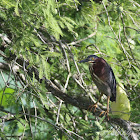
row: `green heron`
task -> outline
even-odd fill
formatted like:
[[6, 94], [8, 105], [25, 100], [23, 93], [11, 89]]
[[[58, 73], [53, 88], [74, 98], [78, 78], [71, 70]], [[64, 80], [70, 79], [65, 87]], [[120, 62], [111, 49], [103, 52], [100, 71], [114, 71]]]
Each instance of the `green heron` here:
[[116, 80], [112, 69], [104, 59], [95, 55], [91, 55], [89, 56], [85, 59], [80, 61], [79, 63], [85, 62], [89, 62], [89, 70], [91, 74], [92, 79], [97, 87], [99, 91], [100, 93], [101, 91], [101, 94], [98, 100], [92, 107], [92, 108], [95, 107], [94, 112], [95, 112], [97, 105], [97, 104], [100, 100], [103, 94], [105, 94], [107, 97], [107, 111], [102, 111], [100, 115], [104, 113], [107, 115], [108, 119], [109, 119], [108, 115], [109, 111], [109, 100], [114, 101], [116, 101]]

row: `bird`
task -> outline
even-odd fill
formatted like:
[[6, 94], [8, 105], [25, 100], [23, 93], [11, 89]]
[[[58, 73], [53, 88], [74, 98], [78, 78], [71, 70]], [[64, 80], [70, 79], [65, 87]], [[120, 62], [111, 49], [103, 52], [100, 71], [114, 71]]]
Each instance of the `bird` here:
[[106, 111], [102, 111], [99, 116], [101, 116], [104, 112], [104, 116], [106, 114], [109, 121], [109, 101], [116, 101], [116, 81], [114, 73], [112, 69], [108, 63], [101, 57], [99, 57], [95, 55], [90, 55], [85, 59], [80, 61], [79, 63], [83, 63], [88, 62], [89, 64], [89, 70], [93, 81], [97, 87], [99, 91], [101, 94], [99, 98], [96, 103], [92, 106], [92, 108], [95, 107], [94, 111], [94, 113], [97, 107], [97, 105], [104, 93], [107, 97], [107, 109]]

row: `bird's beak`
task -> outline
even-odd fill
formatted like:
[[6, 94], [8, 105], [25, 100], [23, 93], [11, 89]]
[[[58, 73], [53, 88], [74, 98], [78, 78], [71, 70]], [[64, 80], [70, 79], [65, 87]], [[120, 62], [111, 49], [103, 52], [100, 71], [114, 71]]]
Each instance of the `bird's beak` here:
[[78, 62], [81, 63], [89, 62], [89, 59], [85, 58], [87, 59], [85, 59]]

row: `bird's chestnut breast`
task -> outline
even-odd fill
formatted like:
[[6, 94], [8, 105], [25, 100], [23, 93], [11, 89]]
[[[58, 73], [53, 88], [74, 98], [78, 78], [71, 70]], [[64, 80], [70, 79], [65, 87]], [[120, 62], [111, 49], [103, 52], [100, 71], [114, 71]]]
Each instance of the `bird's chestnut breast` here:
[[102, 80], [104, 81], [105, 79], [106, 73], [105, 75], [106, 71], [106, 64], [105, 60], [101, 58], [98, 58], [94, 61], [96, 62], [92, 65], [95, 76], [96, 75]]

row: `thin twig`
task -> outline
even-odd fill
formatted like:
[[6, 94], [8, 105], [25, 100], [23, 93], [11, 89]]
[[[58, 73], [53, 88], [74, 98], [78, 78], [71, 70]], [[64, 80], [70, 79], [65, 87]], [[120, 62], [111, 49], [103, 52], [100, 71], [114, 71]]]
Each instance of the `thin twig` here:
[[66, 51], [65, 50], [65, 45], [61, 42], [63, 41], [59, 41], [60, 46], [62, 50], [62, 51], [67, 63], [67, 67], [69, 74], [70, 72], [70, 67], [69, 62]]
[[140, 29], [140, 28], [133, 18], [130, 14], [128, 14], [135, 26], [139, 29]]
[[67, 77], [66, 83], [65, 84], [63, 92], [64, 91], [65, 92], [68, 85], [69, 80], [71, 76], [71, 73], [69, 73]]
[[73, 134], [79, 138], [83, 140], [84, 140], [84, 138], [74, 132], [69, 130], [65, 128], [64, 128], [69, 134]]
[[30, 110], [28, 110], [29, 118], [29, 125], [32, 138], [32, 140], [34, 140], [34, 136], [33, 131], [31, 120], [30, 114]]
[[128, 0], [133, 3], [139, 7], [140, 7], [140, 4], [135, 1], [131, 0]]
[[58, 109], [56, 121], [56, 125], [60, 124], [59, 123], [59, 119], [61, 106], [63, 101], [62, 100], [58, 98], [60, 102]]
[[84, 38], [74, 42], [69, 43], [68, 45], [75, 45], [90, 38], [96, 35], [96, 32], [93, 33]]
[[1, 37], [3, 41], [5, 41], [9, 44], [11, 44], [11, 40], [4, 34], [0, 34], [0, 38]]
[[2, 70], [0, 70], [2, 78], [6, 86], [8, 86], [4, 77]]
[[[37, 116], [37, 108], [35, 102], [33, 101], [33, 103], [35, 111], [35, 116]], [[37, 118], [35, 118], [35, 134], [36, 134], [37, 122]], [[33, 99], [33, 95], [32, 98]]]
[[44, 44], [47, 44], [45, 41], [37, 31], [34, 27], [34, 31], [38, 34], [37, 35]]
[[132, 27], [127, 26], [124, 28], [127, 28], [137, 31], [139, 34], [140, 30], [138, 30]]

